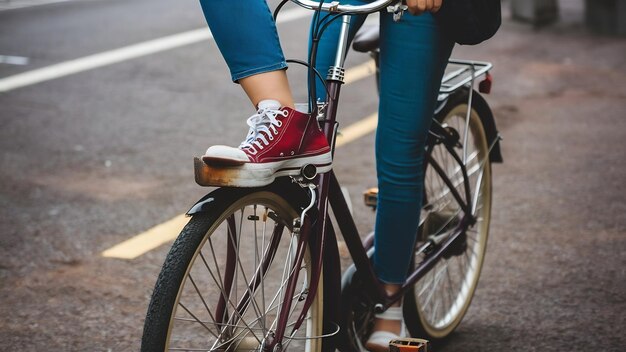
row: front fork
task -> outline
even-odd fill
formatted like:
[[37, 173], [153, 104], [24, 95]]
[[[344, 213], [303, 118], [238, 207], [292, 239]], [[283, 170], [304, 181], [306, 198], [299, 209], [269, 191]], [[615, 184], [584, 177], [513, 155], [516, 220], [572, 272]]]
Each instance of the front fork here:
[[[285, 335], [286, 325], [290, 315], [292, 299], [297, 285], [300, 268], [305, 255], [307, 244], [309, 241], [311, 225], [310, 217], [305, 217], [311, 208], [312, 209], [317, 199], [315, 190], [317, 185], [311, 183], [302, 186], [308, 187], [310, 194], [310, 203], [302, 212], [299, 218], [294, 219], [292, 231], [294, 235], [298, 235], [298, 241], [295, 258], [291, 267], [286, 290], [284, 294], [285, 299], [282, 303], [278, 321], [279, 323], [275, 332], [274, 338], [268, 345], [266, 350], [278, 351], [282, 351], [282, 341]], [[314, 275], [311, 279], [311, 286], [308, 288], [309, 294], [298, 319], [293, 327], [292, 334], [296, 332], [299, 328], [310, 307], [309, 298], [315, 295], [319, 279], [319, 275]], [[308, 165], [302, 168], [303, 175], [308, 167]]]

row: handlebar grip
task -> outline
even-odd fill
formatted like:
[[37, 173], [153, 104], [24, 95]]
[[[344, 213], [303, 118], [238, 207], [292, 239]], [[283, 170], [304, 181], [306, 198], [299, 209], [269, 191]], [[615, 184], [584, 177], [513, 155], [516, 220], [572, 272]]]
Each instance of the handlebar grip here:
[[[341, 14], [341, 13], [360, 14], [367, 14], [379, 11], [395, 3], [401, 2], [398, 0], [377, 0], [364, 5], [341, 5], [339, 1], [335, 1], [323, 2], [321, 6], [321, 11], [336, 13]], [[304, 8], [312, 10], [316, 10], [320, 8], [320, 1], [308, 0], [291, 0], [291, 1]]]

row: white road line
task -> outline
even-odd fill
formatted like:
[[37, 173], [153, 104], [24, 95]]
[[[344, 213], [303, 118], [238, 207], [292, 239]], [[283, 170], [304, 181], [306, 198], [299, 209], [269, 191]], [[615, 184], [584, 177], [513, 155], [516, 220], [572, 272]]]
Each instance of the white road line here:
[[19, 65], [26, 65], [30, 62], [28, 57], [16, 56], [4, 55], [0, 55], [0, 64]]
[[0, 11], [5, 10], [9, 10], [14, 9], [31, 7], [43, 5], [73, 1], [74, 0], [10, 0], [6, 1], [7, 0], [0, 2]]
[[[206, 27], [135, 44], [116, 49], [95, 54], [72, 60], [67, 61], [0, 79], [0, 93], [59, 78], [101, 67], [125, 61], [200, 42], [212, 38], [211, 32]], [[310, 11], [299, 8], [287, 11], [278, 17], [277, 23], [282, 23], [299, 19], [310, 15]]]
[[[134, 259], [176, 238], [188, 220], [183, 213], [161, 224], [157, 225], [110, 248], [101, 253], [103, 257], [123, 259]], [[377, 125], [377, 114], [375, 113], [342, 129], [340, 134], [337, 138], [336, 147], [340, 147], [349, 143], [374, 131]], [[374, 72], [375, 67], [373, 61], [369, 61], [346, 71], [346, 84], [353, 83], [370, 75]]]

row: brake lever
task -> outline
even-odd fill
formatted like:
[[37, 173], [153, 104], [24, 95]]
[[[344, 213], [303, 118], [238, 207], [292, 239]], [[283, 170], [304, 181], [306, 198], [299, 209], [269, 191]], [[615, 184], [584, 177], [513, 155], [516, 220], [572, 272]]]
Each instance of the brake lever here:
[[400, 21], [404, 13], [404, 12], [408, 10], [408, 6], [402, 2], [400, 1], [393, 5], [387, 7], [387, 12], [389, 13], [393, 13], [393, 21], [396, 22]]

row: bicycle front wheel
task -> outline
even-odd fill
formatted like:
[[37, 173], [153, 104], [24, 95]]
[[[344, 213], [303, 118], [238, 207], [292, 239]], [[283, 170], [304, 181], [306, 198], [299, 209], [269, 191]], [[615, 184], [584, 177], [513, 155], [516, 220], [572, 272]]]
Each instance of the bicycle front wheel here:
[[[467, 117], [467, 95], [460, 95], [452, 98], [448, 105], [439, 115], [438, 119], [444, 128], [452, 129], [458, 132], [459, 143], [454, 149], [465, 165], [469, 183], [466, 183], [460, 166], [443, 144], [435, 145], [430, 155], [434, 161], [443, 169], [445, 176], [441, 176], [431, 165], [427, 166], [425, 176], [425, 203], [422, 211], [421, 240], [445, 236], [461, 229], [465, 232], [454, 242], [452, 247], [423, 278], [418, 281], [405, 299], [405, 314], [408, 318], [407, 325], [413, 336], [426, 337], [430, 339], [441, 339], [447, 336], [459, 325], [469, 306], [476, 288], [484, 259], [489, 229], [491, 206], [491, 171], [487, 138], [477, 111], [471, 108], [468, 121]], [[463, 201], [469, 204], [476, 222], [472, 227], [462, 223], [463, 211], [459, 203], [453, 196], [450, 185], [456, 188]], [[469, 184], [469, 200], [464, 188]], [[416, 256], [415, 260], [418, 264], [421, 258]], [[447, 178], [450, 182], [444, 182], [443, 177]]]
[[[304, 259], [298, 269], [293, 266], [299, 237], [291, 231], [294, 218], [299, 216], [295, 209], [281, 196], [269, 191], [257, 191], [226, 204], [217, 205], [214, 212], [194, 215], [175, 242], [167, 257], [155, 286], [145, 323], [141, 351], [263, 351], [273, 339], [278, 324], [286, 324], [285, 337], [282, 342], [283, 350], [300, 351], [320, 351], [322, 330], [322, 284], [316, 292], [309, 292], [312, 269], [310, 249], [307, 244]], [[310, 294], [316, 295], [303, 323], [297, 331], [293, 329], [306, 298]], [[298, 271], [298, 280], [294, 294], [287, 298], [285, 292], [289, 278]], [[292, 300], [287, 321], [279, 321], [280, 310], [285, 300]]]

